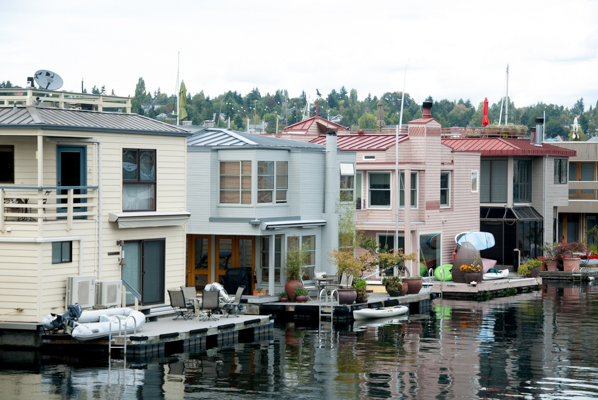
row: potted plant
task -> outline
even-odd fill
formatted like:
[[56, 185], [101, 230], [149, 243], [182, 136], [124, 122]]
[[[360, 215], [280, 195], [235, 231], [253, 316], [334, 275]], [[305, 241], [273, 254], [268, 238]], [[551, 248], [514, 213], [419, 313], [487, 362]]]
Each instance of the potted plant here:
[[409, 277], [404, 279], [406, 280], [408, 285], [408, 289], [407, 294], [418, 294], [420, 291], [422, 287], [422, 277], [418, 275], [414, 275], [416, 276]]
[[297, 288], [294, 293], [295, 301], [300, 303], [304, 303], [309, 300], [309, 295], [308, 297], [309, 292], [306, 289], [302, 288]]
[[543, 262], [543, 261], [536, 258], [537, 259], [532, 259], [528, 261], [530, 273], [531, 278], [532, 277], [537, 277], [539, 274], [540, 267], [542, 266]]
[[549, 271], [556, 271], [558, 262], [557, 257], [557, 248], [559, 245], [557, 242], [551, 243], [546, 242], [544, 246], [541, 247], [544, 252], [545, 256], [546, 270]]
[[[352, 251], [335, 250], [330, 255], [330, 261], [337, 266], [337, 274], [340, 278], [344, 272], [348, 276], [352, 276], [354, 280], [358, 278], [360, 273], [364, 268], [364, 265], [362, 257], [355, 257]], [[339, 304], [352, 304], [357, 298], [357, 291], [352, 287], [350, 288], [341, 288], [337, 289], [339, 300]]]
[[266, 295], [266, 290], [262, 288], [257, 288], [253, 290], [253, 296], [262, 296]]
[[355, 289], [357, 293], [357, 297], [356, 302], [359, 303], [367, 303], [369, 295], [367, 293], [367, 284], [365, 280], [365, 279], [358, 278], [353, 281], [352, 285], [354, 289]]
[[460, 266], [460, 271], [464, 273], [464, 278], [466, 283], [470, 284], [474, 282], [478, 283], [482, 281], [482, 268], [480, 264], [473, 263], [472, 265], [468, 265], [464, 264]]
[[285, 271], [287, 282], [285, 286], [285, 291], [288, 295], [290, 302], [295, 302], [295, 290], [303, 287], [300, 278], [302, 271], [302, 266], [306, 263], [308, 256], [307, 252], [303, 248], [299, 247], [297, 248], [291, 248], [287, 250], [287, 254], [285, 267]]
[[384, 278], [382, 282], [385, 287], [388, 294], [392, 297], [400, 296], [402, 291], [407, 289], [399, 276]]
[[585, 253], [586, 249], [584, 244], [579, 242], [572, 242], [570, 243], [561, 243], [557, 248], [558, 253], [562, 256], [563, 264], [563, 270], [567, 272], [571, 272], [579, 268], [580, 262], [580, 258], [577, 253]]
[[286, 291], [285, 293], [284, 291], [280, 293], [280, 302], [288, 302], [289, 300], [288, 295], [287, 297]]

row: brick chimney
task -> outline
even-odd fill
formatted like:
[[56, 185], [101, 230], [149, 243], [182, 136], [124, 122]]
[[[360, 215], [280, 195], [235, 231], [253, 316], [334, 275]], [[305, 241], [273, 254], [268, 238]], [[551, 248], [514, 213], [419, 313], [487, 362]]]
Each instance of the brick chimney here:
[[424, 101], [423, 104], [422, 120], [423, 119], [433, 118], [431, 116], [431, 109], [433, 105], [434, 104], [430, 101]]

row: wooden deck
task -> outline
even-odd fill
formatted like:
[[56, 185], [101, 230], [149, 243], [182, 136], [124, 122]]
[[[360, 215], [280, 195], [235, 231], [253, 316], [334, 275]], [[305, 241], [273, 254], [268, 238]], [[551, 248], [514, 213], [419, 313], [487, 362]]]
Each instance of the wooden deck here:
[[537, 289], [542, 283], [542, 277], [528, 278], [524, 278], [512, 276], [508, 278], [481, 282], [475, 285], [463, 283], [433, 281], [432, 293], [440, 295], [450, 298], [474, 298], [483, 299], [486, 297], [502, 297], [501, 292], [506, 294], [505, 290], [514, 289], [520, 292]]

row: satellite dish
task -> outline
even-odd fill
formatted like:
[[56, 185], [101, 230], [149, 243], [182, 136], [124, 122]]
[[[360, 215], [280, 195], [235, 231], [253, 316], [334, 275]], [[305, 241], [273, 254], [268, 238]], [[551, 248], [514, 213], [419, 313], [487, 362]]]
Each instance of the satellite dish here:
[[34, 75], [34, 79], [37, 84], [43, 89], [50, 90], [57, 90], [63, 86], [63, 80], [58, 74], [48, 70], [38, 70]]

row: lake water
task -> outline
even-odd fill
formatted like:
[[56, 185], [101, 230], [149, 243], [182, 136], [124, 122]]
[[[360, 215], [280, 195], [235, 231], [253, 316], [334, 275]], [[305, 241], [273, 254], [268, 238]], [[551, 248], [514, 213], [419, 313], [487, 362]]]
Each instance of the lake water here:
[[559, 399], [598, 398], [598, 286], [548, 283], [541, 291], [482, 302], [435, 299], [432, 313], [359, 326], [336, 326], [331, 332], [329, 323], [308, 326], [291, 323], [277, 326], [272, 340], [251, 344], [238, 344], [234, 348], [213, 350], [199, 354], [180, 354], [136, 364], [115, 360], [110, 363], [104, 357], [60, 358], [33, 352], [0, 351], [0, 399], [7, 399], [184, 399], [375, 399], [408, 398], [418, 399], [493, 398], [501, 399], [540, 398]]

